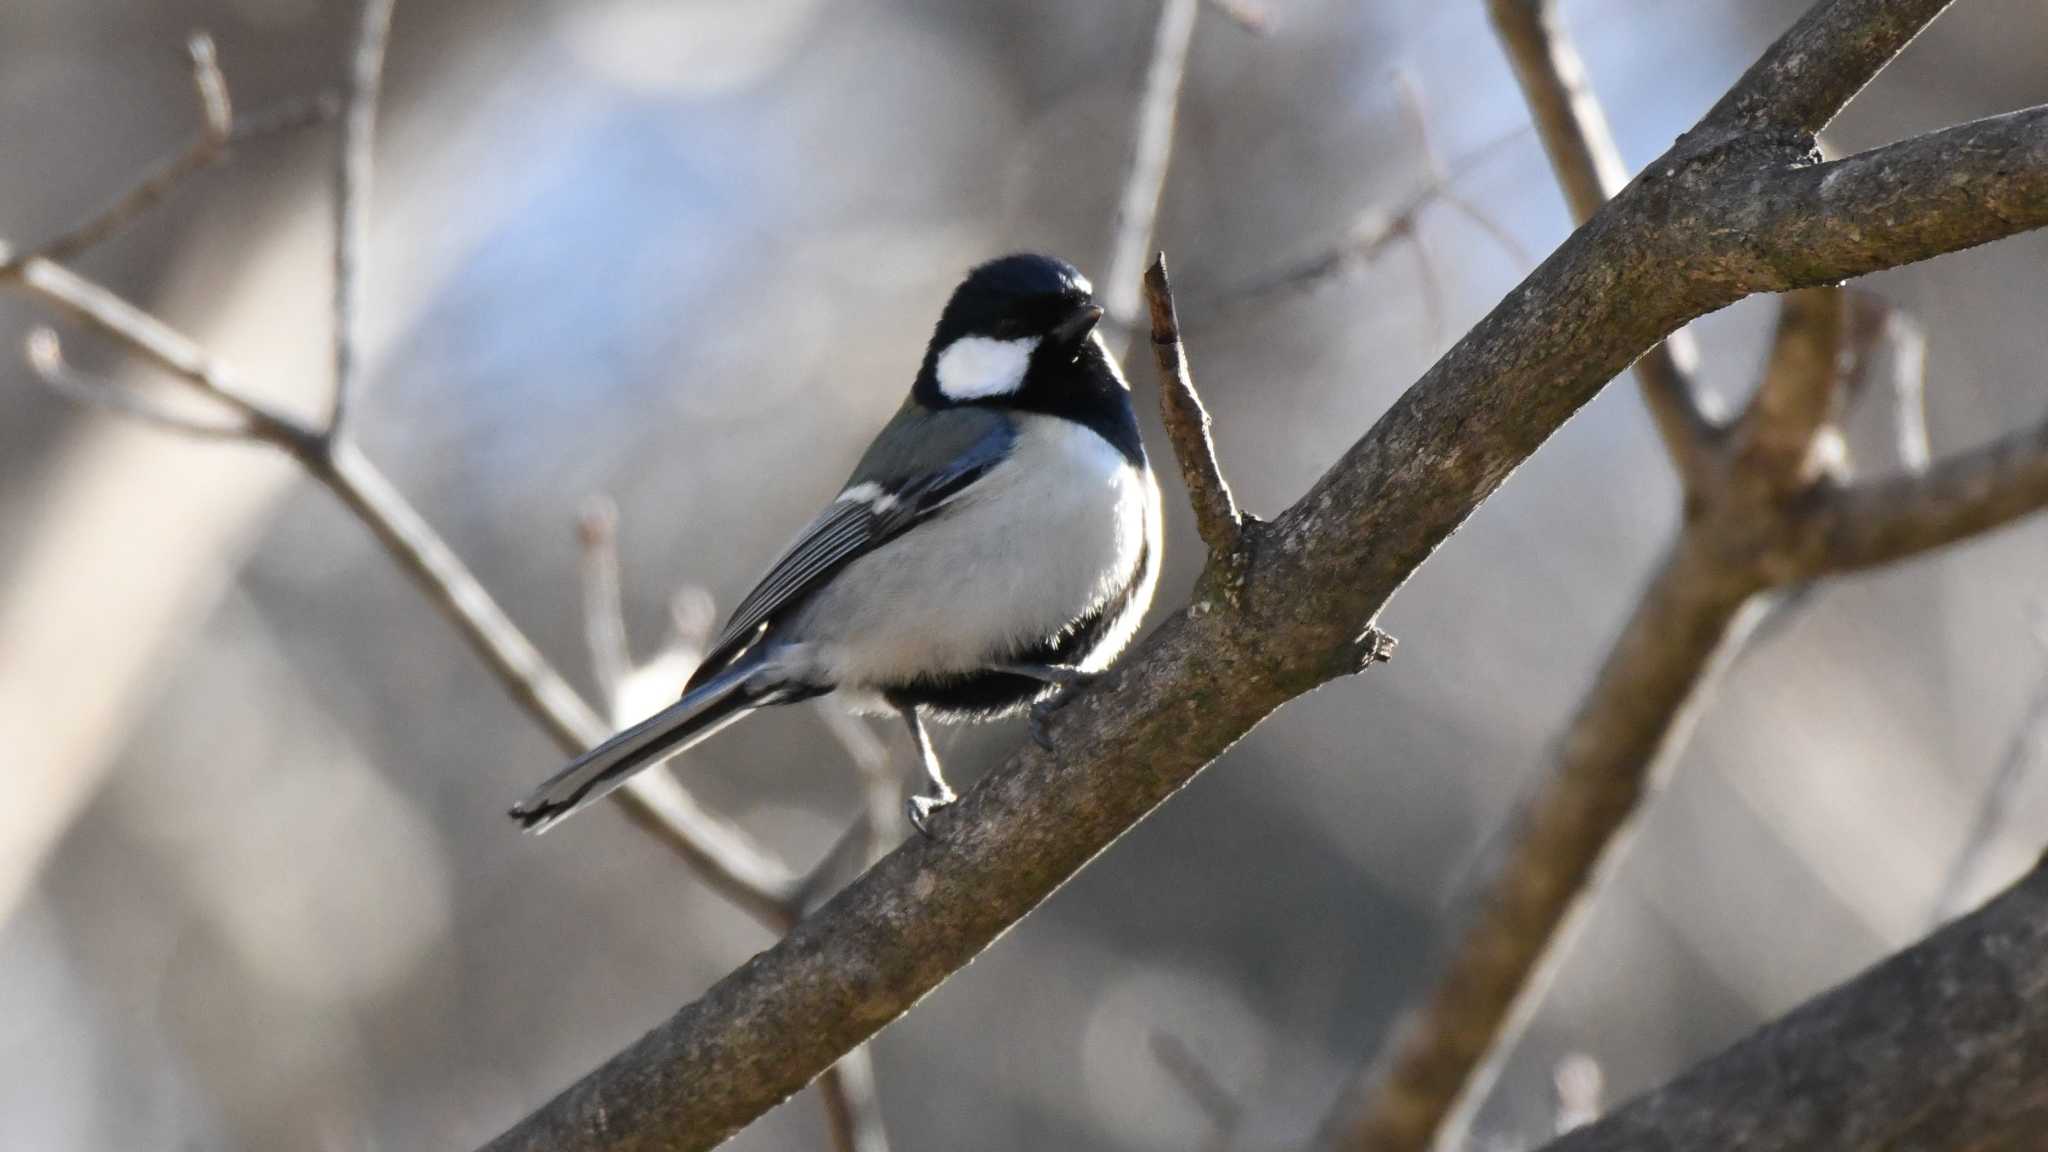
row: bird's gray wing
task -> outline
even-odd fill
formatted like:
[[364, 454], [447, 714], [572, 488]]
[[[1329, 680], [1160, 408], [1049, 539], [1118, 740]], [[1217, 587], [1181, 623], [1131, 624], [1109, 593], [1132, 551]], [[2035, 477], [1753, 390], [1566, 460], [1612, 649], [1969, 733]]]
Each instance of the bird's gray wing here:
[[1002, 413], [983, 408], [925, 409], [910, 401], [870, 447], [846, 483], [839, 499], [825, 509], [789, 546], [736, 609], [709, 650], [692, 684], [713, 672], [750, 644], [765, 624], [853, 560], [889, 542], [970, 488], [1006, 456], [1015, 438], [1014, 424]]

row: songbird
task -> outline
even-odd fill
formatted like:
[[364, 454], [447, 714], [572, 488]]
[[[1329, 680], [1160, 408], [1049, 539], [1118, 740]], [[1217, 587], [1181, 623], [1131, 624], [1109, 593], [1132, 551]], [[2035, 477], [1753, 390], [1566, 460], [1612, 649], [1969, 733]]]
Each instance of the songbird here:
[[1153, 593], [1161, 561], [1160, 498], [1136, 425], [1129, 388], [1096, 327], [1103, 316], [1087, 279], [1064, 260], [1017, 253], [972, 268], [943, 310], [908, 398], [870, 445], [839, 493], [782, 554], [736, 609], [677, 702], [578, 758], [510, 810], [521, 826], [538, 833], [605, 795], [634, 773], [690, 747], [751, 711], [835, 692], [855, 710], [898, 714], [907, 724], [927, 778], [927, 790], [909, 800], [911, 820], [929, 836], [931, 814], [953, 801], [924, 720], [985, 721], [1031, 708], [1034, 732], [1064, 692], [1104, 670], [1131, 640]]

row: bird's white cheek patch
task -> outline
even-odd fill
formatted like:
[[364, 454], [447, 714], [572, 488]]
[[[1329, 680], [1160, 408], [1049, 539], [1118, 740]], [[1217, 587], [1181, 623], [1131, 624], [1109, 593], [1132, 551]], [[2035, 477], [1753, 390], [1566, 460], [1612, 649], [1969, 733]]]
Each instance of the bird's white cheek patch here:
[[965, 400], [1015, 393], [1022, 383], [1040, 338], [1034, 337], [1005, 341], [970, 335], [955, 340], [942, 351], [937, 360], [936, 373], [939, 389], [948, 399]]

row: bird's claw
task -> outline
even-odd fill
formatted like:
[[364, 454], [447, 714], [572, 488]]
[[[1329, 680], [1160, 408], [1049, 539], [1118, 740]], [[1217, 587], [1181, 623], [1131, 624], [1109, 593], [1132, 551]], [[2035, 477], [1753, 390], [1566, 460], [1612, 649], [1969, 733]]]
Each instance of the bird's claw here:
[[927, 839], [937, 839], [929, 823], [932, 814], [953, 804], [958, 797], [950, 788], [943, 787], [934, 795], [913, 795], [907, 802], [907, 816], [914, 828]]
[[1033, 703], [1028, 713], [1028, 729], [1033, 742], [1043, 749], [1051, 751], [1053, 744], [1047, 725], [1052, 715], [1066, 705], [1075, 694], [1091, 685], [1100, 678], [1100, 674], [1074, 672], [1058, 691]]
[[1028, 721], [1028, 732], [1033, 742], [1043, 749], [1050, 751], [1054, 746], [1046, 724], [1053, 712], [1057, 710], [1059, 696], [1053, 696], [1033, 704], [1029, 710]]

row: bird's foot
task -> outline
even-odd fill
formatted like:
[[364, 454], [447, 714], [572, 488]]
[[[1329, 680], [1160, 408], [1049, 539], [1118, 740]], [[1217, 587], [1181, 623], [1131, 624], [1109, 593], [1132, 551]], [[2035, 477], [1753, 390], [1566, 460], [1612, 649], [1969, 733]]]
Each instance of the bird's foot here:
[[927, 839], [937, 839], [929, 823], [932, 814], [955, 803], [958, 797], [951, 788], [941, 784], [938, 791], [930, 795], [921, 794], [910, 797], [907, 803], [907, 815], [912, 825]]
[[1035, 702], [1029, 710], [1028, 729], [1032, 740], [1043, 749], [1051, 750], [1053, 745], [1047, 724], [1053, 714], [1062, 708], [1076, 692], [1087, 687], [1099, 678], [1099, 674], [1075, 671], [1064, 681], [1059, 691]]

